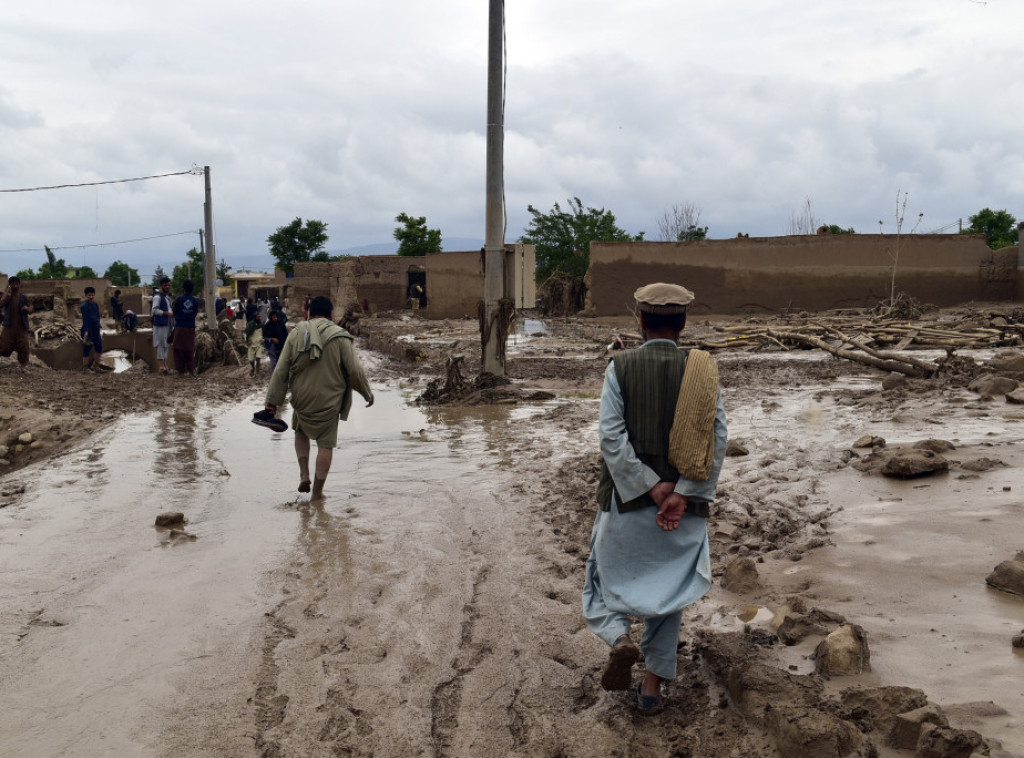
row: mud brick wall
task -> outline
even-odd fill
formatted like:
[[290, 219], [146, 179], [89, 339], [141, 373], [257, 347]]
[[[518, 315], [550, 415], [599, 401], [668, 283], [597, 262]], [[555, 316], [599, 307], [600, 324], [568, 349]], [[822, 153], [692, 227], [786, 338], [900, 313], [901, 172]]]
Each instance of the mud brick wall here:
[[356, 265], [353, 259], [326, 263], [315, 262], [296, 263], [293, 270], [293, 277], [288, 281], [284, 305], [290, 320], [302, 318], [301, 306], [306, 295], [315, 296], [326, 296], [331, 299], [339, 318], [347, 304], [355, 300], [356, 290]]
[[589, 288], [585, 316], [620, 316], [632, 313], [634, 289], [654, 281], [682, 283], [697, 294], [690, 312], [724, 314], [777, 312], [789, 309], [816, 311], [844, 307], [870, 307], [889, 297], [896, 258], [895, 288], [923, 302], [939, 306], [950, 306], [977, 300], [1016, 300], [1024, 290], [1018, 289], [1018, 247], [994, 252], [986, 246], [984, 235], [868, 235], [811, 235], [684, 242], [593, 243], [587, 281]]
[[[483, 297], [485, 282], [483, 258], [478, 250], [472, 251], [435, 253], [426, 255], [427, 289], [428, 304], [423, 316], [432, 319], [476, 317], [479, 300]], [[535, 306], [536, 294], [535, 274], [536, 266], [535, 245], [507, 245], [505, 259], [505, 295], [515, 301], [517, 308], [531, 308]]]
[[361, 303], [363, 299], [367, 300], [372, 313], [383, 310], [400, 310], [408, 307], [408, 273], [410, 269], [421, 270], [423, 265], [423, 257], [403, 257], [392, 255], [388, 256], [356, 256], [356, 291], [353, 300]]

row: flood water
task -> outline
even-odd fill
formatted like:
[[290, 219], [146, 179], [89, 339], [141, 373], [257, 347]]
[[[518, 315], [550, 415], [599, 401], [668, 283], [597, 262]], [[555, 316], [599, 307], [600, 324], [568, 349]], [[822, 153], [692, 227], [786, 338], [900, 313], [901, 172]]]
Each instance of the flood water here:
[[[350, 531], [337, 531], [335, 539], [309, 538], [307, 496], [295, 492], [298, 476], [290, 432], [275, 434], [249, 422], [261, 399], [244, 406], [202, 408], [197, 414], [153, 414], [123, 418], [86, 448], [80, 449], [44, 468], [26, 469], [18, 474], [29, 485], [21, 504], [0, 511], [0, 660], [5, 697], [0, 729], [4, 757], [154, 754], [143, 726], [150, 714], [164, 711], [189, 671], [250, 635], [276, 591], [265, 579], [301, 541], [333, 562], [344, 561]], [[408, 404], [401, 389], [383, 388], [370, 410], [358, 405], [342, 428], [326, 490], [326, 514], [361, 508], [378, 541], [412, 522], [425, 531], [432, 528], [431, 500], [419, 494], [433, 487], [455, 496], [460, 490], [495, 486], [508, 462], [490, 435], [521, 409], [491, 408], [469, 415], [455, 410], [426, 413]], [[153, 525], [157, 513], [181, 510], [189, 521], [179, 535]]]

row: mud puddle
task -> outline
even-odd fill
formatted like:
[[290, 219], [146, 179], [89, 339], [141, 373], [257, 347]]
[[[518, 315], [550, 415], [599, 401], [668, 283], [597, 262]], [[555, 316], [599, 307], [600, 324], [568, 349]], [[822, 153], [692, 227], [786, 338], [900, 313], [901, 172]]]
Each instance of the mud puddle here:
[[[873, 672], [862, 681], [918, 687], [945, 708], [955, 726], [971, 728], [1001, 740], [1006, 749], [1024, 754], [1024, 657], [1010, 647], [1010, 638], [1024, 627], [1024, 600], [989, 588], [984, 577], [1020, 549], [1019, 531], [1024, 489], [1024, 432], [1016, 406], [980, 400], [974, 393], [953, 391], [886, 400], [877, 392], [878, 378], [845, 377], [823, 386], [749, 388], [757, 400], [729, 408], [730, 437], [751, 443], [751, 457], [727, 461], [723, 482], [726, 489], [744, 481], [762, 489], [762, 499], [799, 497], [808, 513], [823, 513], [828, 522], [830, 546], [804, 553], [798, 562], [768, 559], [760, 568], [781, 591], [842, 614], [868, 631]], [[950, 473], [904, 481], [860, 472], [840, 464], [857, 438], [868, 434], [885, 438], [889, 447], [934, 438], [952, 441], [957, 448], [943, 455], [952, 462]], [[704, 610], [714, 626], [723, 628], [777, 611], [738, 604], [730, 612]], [[779, 651], [780, 660], [802, 674], [812, 671], [815, 639]], [[975, 474], [959, 468], [959, 464], [984, 457], [1000, 462], [990, 470]], [[756, 474], [758, 469], [775, 470], [771, 476]]]
[[[253, 683], [260, 675], [258, 650], [266, 644], [265, 615], [291, 594], [309, 597], [333, 588], [374, 586], [384, 574], [415, 576], [432, 585], [443, 616], [460, 619], [462, 601], [449, 600], [445, 581], [463, 583], [465, 569], [450, 561], [451, 531], [465, 531], [464, 510], [492, 502], [502, 479], [493, 472], [508, 465], [508, 447], [498, 441], [510, 419], [536, 410], [478, 409], [472, 417], [456, 410], [426, 413], [406, 404], [403, 391], [385, 387], [370, 410], [358, 406], [342, 429], [323, 508], [312, 508], [294, 489], [298, 477], [290, 433], [277, 435], [248, 423], [260, 399], [239, 407], [207, 407], [195, 414], [156, 414], [124, 417], [89, 447], [20, 474], [28, 486], [21, 502], [0, 512], [0, 659], [6, 696], [0, 734], [5, 756], [244, 754], [253, 747]], [[153, 526], [157, 513], [183, 511], [188, 523], [174, 531]], [[194, 749], [178, 744], [184, 723], [210, 728]], [[339, 607], [365, 602], [366, 593], [336, 592]], [[425, 603], [419, 586], [405, 600], [420, 609]], [[489, 571], [479, 559], [476, 573]]]

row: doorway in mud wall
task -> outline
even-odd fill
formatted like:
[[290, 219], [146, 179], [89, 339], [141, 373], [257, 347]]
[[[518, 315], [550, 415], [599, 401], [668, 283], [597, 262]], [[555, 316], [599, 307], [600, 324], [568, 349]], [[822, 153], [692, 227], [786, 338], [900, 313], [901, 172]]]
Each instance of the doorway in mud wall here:
[[411, 269], [407, 273], [407, 296], [410, 306], [416, 309], [421, 308], [425, 308], [427, 304], [426, 281], [426, 271]]

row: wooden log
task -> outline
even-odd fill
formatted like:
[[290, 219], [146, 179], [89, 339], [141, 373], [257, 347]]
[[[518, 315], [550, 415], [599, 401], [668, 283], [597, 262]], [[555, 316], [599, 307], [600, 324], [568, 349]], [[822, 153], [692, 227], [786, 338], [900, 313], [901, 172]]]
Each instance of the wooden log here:
[[787, 332], [769, 329], [768, 335], [779, 340], [790, 340], [826, 351], [835, 356], [880, 369], [884, 371], [899, 373], [914, 378], [927, 377], [932, 375], [939, 367], [919, 362], [929, 367], [926, 369], [898, 358], [881, 359], [868, 354], [835, 348], [819, 338], [792, 332]]

